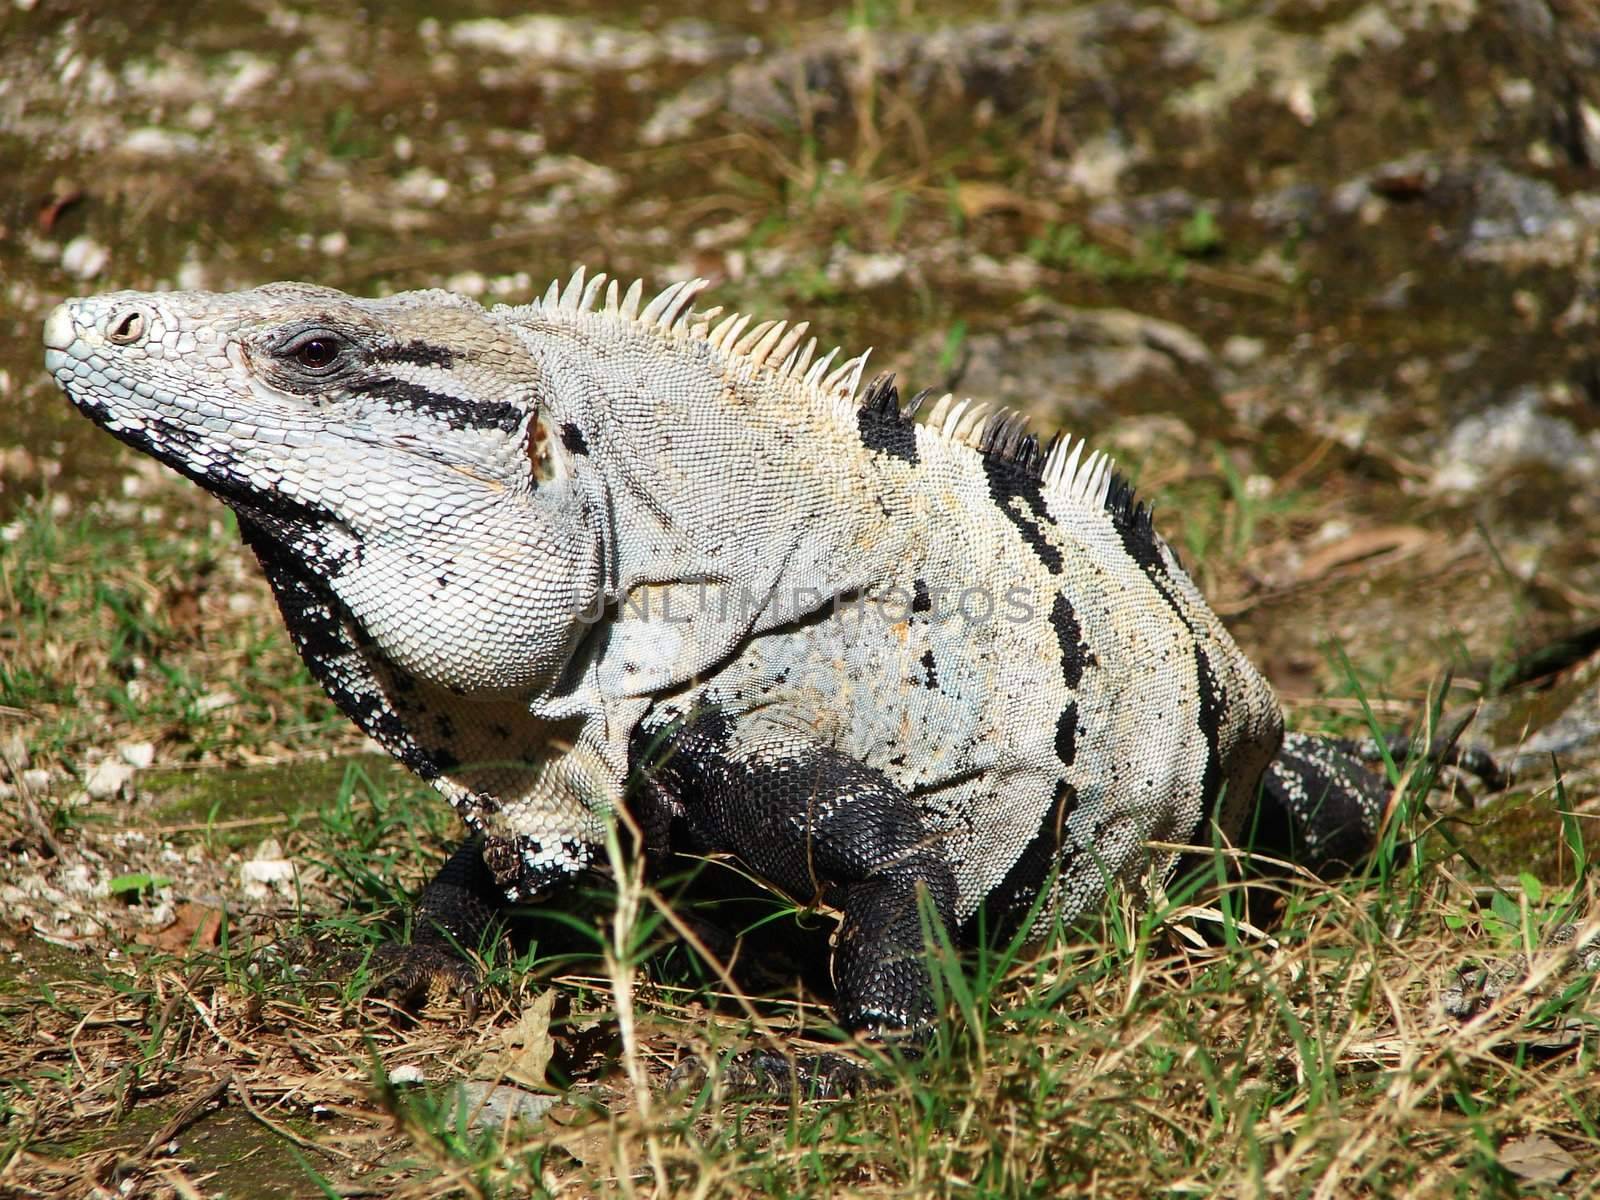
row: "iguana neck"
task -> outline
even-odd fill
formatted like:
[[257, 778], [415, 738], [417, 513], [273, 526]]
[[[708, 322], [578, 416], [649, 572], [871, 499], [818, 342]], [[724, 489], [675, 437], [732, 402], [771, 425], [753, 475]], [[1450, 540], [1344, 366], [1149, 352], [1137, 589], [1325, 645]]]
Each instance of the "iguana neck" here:
[[[870, 585], [902, 552], [904, 527], [879, 508], [865, 510], [844, 500], [881, 488], [856, 431], [846, 428], [832, 409], [841, 404], [811, 384], [721, 351], [701, 336], [671, 336], [605, 312], [586, 312], [567, 318], [542, 312], [517, 325], [524, 340], [542, 360], [553, 390], [549, 406], [566, 448], [582, 447], [574, 457], [577, 482], [607, 518], [603, 523], [608, 591], [620, 603], [641, 587], [673, 583], [699, 583], [751, 597], [780, 596], [787, 608], [814, 608]], [[742, 508], [730, 508], [729, 497], [747, 497]], [[752, 629], [774, 623], [758, 613]]]

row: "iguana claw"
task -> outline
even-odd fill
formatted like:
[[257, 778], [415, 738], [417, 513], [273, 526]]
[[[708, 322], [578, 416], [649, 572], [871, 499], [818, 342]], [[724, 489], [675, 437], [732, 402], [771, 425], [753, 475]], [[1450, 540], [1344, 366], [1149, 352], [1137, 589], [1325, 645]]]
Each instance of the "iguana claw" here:
[[733, 1054], [712, 1071], [700, 1056], [690, 1056], [678, 1064], [668, 1077], [668, 1092], [698, 1091], [710, 1080], [721, 1098], [782, 1099], [837, 1099], [858, 1094], [882, 1083], [879, 1077], [865, 1064], [838, 1054], [824, 1052], [812, 1055], [785, 1056], [769, 1050], [753, 1049]]

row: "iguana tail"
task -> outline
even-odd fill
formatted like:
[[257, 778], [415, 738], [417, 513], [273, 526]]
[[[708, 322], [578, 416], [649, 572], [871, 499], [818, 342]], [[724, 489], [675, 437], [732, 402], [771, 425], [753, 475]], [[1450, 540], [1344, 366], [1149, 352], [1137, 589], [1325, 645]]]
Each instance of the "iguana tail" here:
[[1281, 749], [1264, 774], [1254, 831], [1248, 842], [1254, 850], [1302, 865], [1326, 879], [1357, 871], [1374, 848], [1394, 790], [1381, 773], [1366, 764], [1381, 762], [1385, 752], [1398, 763], [1416, 751], [1439, 765], [1455, 766], [1476, 776], [1489, 790], [1500, 790], [1508, 783], [1505, 775], [1485, 750], [1457, 745], [1460, 727], [1450, 736], [1438, 738], [1424, 749], [1405, 736], [1392, 737], [1381, 747], [1376, 741], [1321, 738], [1292, 732], [1285, 735]]
[[1285, 734], [1282, 747], [1264, 774], [1254, 828], [1248, 835], [1251, 849], [1298, 864], [1327, 879], [1357, 871], [1374, 848], [1392, 790], [1386, 781], [1357, 758], [1355, 745], [1292, 732]]

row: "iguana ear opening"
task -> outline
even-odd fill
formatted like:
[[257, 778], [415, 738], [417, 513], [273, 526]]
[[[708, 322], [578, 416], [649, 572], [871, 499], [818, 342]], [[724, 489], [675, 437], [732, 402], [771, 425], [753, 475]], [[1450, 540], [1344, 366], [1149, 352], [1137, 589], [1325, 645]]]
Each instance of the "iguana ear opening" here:
[[562, 448], [549, 425], [537, 412], [528, 422], [525, 445], [525, 451], [530, 467], [530, 475], [533, 486], [537, 488], [565, 478], [569, 472]]

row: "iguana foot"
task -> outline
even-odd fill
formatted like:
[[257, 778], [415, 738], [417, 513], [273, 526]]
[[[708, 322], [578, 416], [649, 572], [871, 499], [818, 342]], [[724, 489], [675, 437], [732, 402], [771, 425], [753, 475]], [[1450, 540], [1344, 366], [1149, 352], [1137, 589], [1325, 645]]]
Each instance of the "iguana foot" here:
[[261, 950], [252, 961], [252, 969], [259, 973], [280, 971], [303, 985], [329, 986], [340, 990], [363, 973], [368, 981], [361, 990], [366, 996], [382, 999], [411, 1014], [455, 1000], [463, 1005], [468, 1022], [474, 1019], [481, 1005], [482, 976], [478, 966], [443, 944], [386, 942], [374, 947], [353, 946], [322, 937], [292, 937], [275, 942]]
[[419, 894], [414, 912], [412, 941], [390, 941], [371, 948], [344, 945], [325, 938], [295, 938], [276, 943], [256, 959], [261, 966], [281, 965], [303, 981], [318, 980], [343, 985], [364, 970], [369, 976], [365, 994], [386, 999], [410, 1013], [455, 998], [464, 1006], [468, 1022], [475, 1018], [481, 1003], [482, 973], [471, 952], [494, 944], [500, 935], [498, 898], [488, 880], [477, 842], [464, 843]]
[[[1469, 962], [1455, 967], [1440, 996], [1441, 1007], [1447, 1015], [1464, 1020], [1474, 1017], [1529, 981], [1535, 965], [1527, 955], [1518, 953], [1506, 958]], [[1600, 935], [1592, 932], [1580, 942], [1578, 925], [1569, 923], [1558, 927], [1545, 936], [1540, 947], [1542, 954], [1564, 956], [1554, 976], [1538, 987], [1530, 988], [1529, 1001], [1548, 999], [1551, 993], [1564, 990], [1587, 976], [1593, 976], [1600, 982]]]
[[425, 1007], [435, 1007], [455, 998], [463, 1006], [467, 1023], [474, 1021], [481, 1006], [482, 977], [477, 967], [443, 945], [414, 943], [386, 943], [375, 950], [367, 961], [374, 980], [368, 989], [368, 996], [380, 996], [408, 1012], [416, 1012]]
[[418, 896], [413, 917], [413, 934], [410, 943], [387, 943], [374, 951], [368, 963], [374, 977], [373, 991], [411, 1011], [455, 997], [464, 1004], [469, 1022], [475, 1017], [480, 1004], [481, 972], [468, 955], [479, 947], [490, 947], [499, 940], [501, 900], [485, 867], [478, 842], [472, 839], [462, 844]]
[[721, 1062], [713, 1072], [699, 1056], [690, 1056], [676, 1066], [668, 1077], [669, 1092], [698, 1091], [710, 1079], [720, 1099], [746, 1098], [782, 1101], [797, 1097], [802, 1100], [840, 1099], [880, 1085], [882, 1081], [869, 1067], [853, 1059], [830, 1052], [807, 1055], [786, 1056], [769, 1050], [754, 1049], [740, 1052]]

